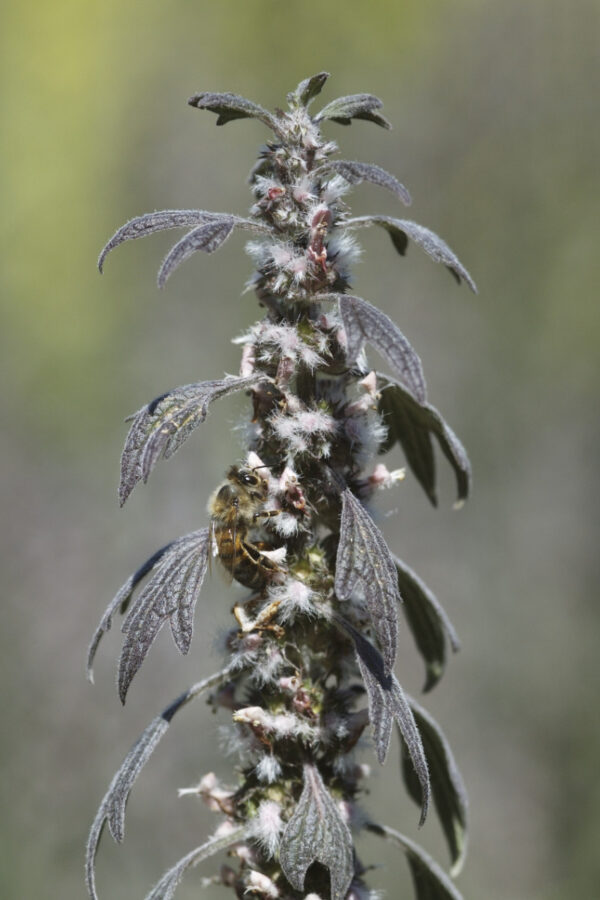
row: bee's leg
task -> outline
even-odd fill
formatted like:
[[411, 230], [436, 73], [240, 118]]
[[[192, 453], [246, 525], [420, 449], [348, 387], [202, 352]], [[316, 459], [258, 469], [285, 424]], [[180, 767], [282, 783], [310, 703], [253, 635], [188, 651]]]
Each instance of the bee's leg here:
[[245, 605], [237, 602], [233, 608], [233, 614], [239, 626], [242, 633], [246, 634], [252, 631], [254, 627], [254, 622], [247, 614]]
[[241, 541], [240, 544], [243, 556], [255, 565], [260, 565], [262, 556], [257, 544], [252, 543], [248, 541]]
[[265, 556], [262, 551], [272, 551], [275, 549], [270, 541], [255, 541], [250, 545], [254, 550], [259, 551], [255, 560], [256, 564], [260, 565], [264, 564], [268, 567], [274, 567], [278, 568], [272, 560]]
[[242, 634], [247, 634], [255, 630], [269, 630], [274, 632], [278, 636], [283, 636], [283, 629], [279, 626], [271, 622], [277, 612], [281, 602], [280, 600], [275, 600], [266, 605], [258, 614], [256, 617], [252, 618], [247, 614], [247, 607], [255, 602], [253, 597], [247, 604], [236, 604], [233, 609], [233, 613], [240, 627]]
[[274, 509], [272, 510], [264, 510], [254, 513], [253, 520], [256, 521], [262, 518], [267, 519], [274, 517], [280, 514], [283, 511], [279, 509]]
[[266, 628], [273, 631], [279, 635], [283, 635], [283, 630], [280, 626], [272, 624], [272, 620], [276, 615], [282, 600], [274, 600], [264, 607], [255, 619], [255, 628], [259, 629]]
[[244, 540], [241, 544], [243, 555], [254, 564], [263, 576], [269, 574], [286, 571], [262, 551], [272, 551], [274, 549], [270, 543], [261, 541], [253, 543]]

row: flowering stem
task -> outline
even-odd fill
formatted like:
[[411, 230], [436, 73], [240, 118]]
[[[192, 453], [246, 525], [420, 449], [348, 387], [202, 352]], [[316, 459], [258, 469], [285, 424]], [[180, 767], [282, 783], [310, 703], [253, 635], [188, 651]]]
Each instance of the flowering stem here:
[[[137, 776], [175, 713], [196, 696], [215, 687], [210, 703], [230, 711], [230, 746], [238, 755], [240, 775], [237, 787], [222, 786], [211, 773], [189, 792], [199, 795], [222, 819], [214, 837], [169, 870], [148, 898], [169, 898], [186, 869], [226, 847], [235, 861], [217, 877], [238, 895], [282, 898], [371, 897], [352, 837], [362, 824], [358, 803], [368, 769], [355, 760], [364, 730], [371, 725], [378, 762], [385, 762], [394, 723], [401, 737], [407, 793], [419, 804], [424, 822], [431, 797], [447, 838], [455, 872], [461, 865], [465, 847], [466, 799], [460, 775], [438, 724], [404, 693], [394, 673], [400, 603], [427, 668], [427, 690], [443, 673], [447, 642], [458, 647], [451, 624], [433, 594], [405, 564], [394, 558], [367, 508], [378, 489], [393, 486], [405, 475], [374, 464], [375, 456], [400, 443], [409, 467], [435, 503], [434, 437], [456, 473], [459, 501], [469, 492], [470, 467], [462, 445], [428, 400], [420, 358], [393, 321], [370, 303], [349, 293], [350, 269], [359, 252], [354, 230], [375, 224], [386, 230], [402, 256], [410, 239], [474, 288], [473, 280], [447, 245], [435, 234], [411, 221], [381, 216], [351, 218], [344, 197], [351, 186], [367, 181], [392, 191], [402, 203], [411, 202], [407, 189], [393, 176], [373, 164], [332, 159], [338, 146], [322, 137], [321, 126], [329, 120], [346, 125], [358, 118], [389, 128], [376, 96], [360, 94], [335, 99], [315, 115], [308, 110], [329, 76], [323, 72], [302, 82], [288, 97], [289, 111], [272, 113], [234, 94], [197, 93], [189, 104], [217, 113], [219, 125], [240, 118], [256, 118], [274, 131], [250, 177], [254, 198], [248, 219], [197, 210], [169, 210], [137, 217], [117, 231], [100, 256], [99, 266], [119, 243], [169, 228], [192, 227], [167, 255], [159, 271], [160, 287], [187, 257], [199, 250], [212, 254], [239, 227], [257, 235], [246, 247], [257, 268], [249, 283], [267, 314], [236, 341], [242, 345], [240, 376], [183, 386], [156, 399], [135, 413], [122, 457], [120, 497], [123, 504], [139, 480], [146, 481], [159, 458], [169, 458], [205, 419], [211, 401], [236, 391], [249, 391], [252, 403], [246, 459], [232, 465], [209, 503], [209, 525], [164, 546], [123, 585], [104, 615], [90, 646], [90, 670], [98, 644], [116, 612], [126, 613], [118, 688], [122, 701], [159, 630], [168, 620], [178, 649], [185, 654], [191, 645], [194, 608], [212, 553], [247, 593], [234, 607], [236, 624], [227, 638], [228, 668], [188, 690], [152, 723], [124, 761], [96, 817], [88, 850], [88, 885], [94, 898], [93, 860], [105, 818], [116, 840], [122, 839], [125, 801]], [[391, 829], [370, 822], [371, 832], [393, 838], [406, 851], [418, 898], [459, 896], [446, 874], [415, 845]], [[368, 343], [383, 357], [396, 378], [371, 371], [364, 352]]]

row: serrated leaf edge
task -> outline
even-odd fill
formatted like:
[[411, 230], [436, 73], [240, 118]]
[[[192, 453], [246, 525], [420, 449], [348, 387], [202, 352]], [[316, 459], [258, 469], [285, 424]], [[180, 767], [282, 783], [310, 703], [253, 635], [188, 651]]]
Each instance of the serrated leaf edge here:
[[[306, 873], [312, 864], [317, 861], [328, 868], [330, 873], [332, 900], [343, 900], [352, 880], [354, 873], [352, 837], [348, 826], [344, 821], [338, 808], [325, 785], [316, 766], [307, 763], [303, 767], [304, 786], [298, 802], [281, 838], [279, 855], [282, 869], [289, 882], [297, 890], [303, 890]], [[343, 842], [337, 848], [339, 869], [332, 864], [330, 853], [324, 854], [325, 834], [334, 829]], [[311, 827], [305, 823], [311, 813], [318, 820], [312, 834], [307, 835], [304, 830]], [[318, 839], [321, 843], [320, 847], [312, 846]], [[308, 852], [304, 842], [310, 838]], [[303, 853], [304, 858], [299, 860], [299, 853]]]

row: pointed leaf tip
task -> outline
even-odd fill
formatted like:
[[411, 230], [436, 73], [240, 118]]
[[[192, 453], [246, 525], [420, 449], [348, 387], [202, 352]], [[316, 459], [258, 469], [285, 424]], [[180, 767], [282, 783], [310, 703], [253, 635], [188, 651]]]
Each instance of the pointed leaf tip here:
[[[463, 866], [467, 848], [467, 819], [468, 803], [466, 789], [449, 744], [438, 723], [425, 709], [412, 698], [407, 698], [418, 726], [429, 765], [433, 802], [449, 848], [452, 865], [451, 876], [458, 875]], [[414, 776], [412, 765], [402, 743], [402, 773], [408, 792], [419, 806], [422, 802], [420, 786]]]
[[367, 694], [369, 713], [377, 757], [380, 764], [384, 763], [388, 752], [392, 726], [395, 720], [404, 740], [422, 792], [422, 799], [420, 825], [424, 824], [428, 811], [431, 788], [427, 761], [418, 727], [407, 699], [395, 675], [385, 673], [381, 653], [349, 621], [339, 614], [334, 614], [334, 620], [353, 640], [358, 665]]
[[175, 540], [160, 560], [152, 577], [132, 606], [122, 626], [125, 637], [119, 662], [118, 687], [121, 702], [125, 703], [128, 690], [133, 678], [139, 669], [158, 633], [167, 620], [170, 622], [173, 639], [180, 652], [185, 655], [188, 651], [192, 639], [194, 610], [207, 569], [210, 540], [210, 528], [204, 528]]
[[130, 750], [113, 779], [101, 803], [91, 828], [86, 848], [86, 882], [91, 900], [97, 900], [95, 881], [95, 859], [104, 825], [108, 823], [110, 832], [115, 842], [122, 843], [124, 837], [125, 809], [130, 792], [139, 774], [170, 725], [163, 717], [159, 716], [153, 720]]
[[164, 272], [159, 273], [159, 287], [163, 286], [166, 279], [177, 266], [192, 253], [199, 250], [210, 253], [217, 249], [228, 237], [233, 226], [261, 233], [269, 232], [269, 228], [261, 223], [228, 214], [201, 210], [164, 210], [135, 217], [117, 230], [102, 250], [98, 259], [98, 268], [102, 274], [107, 255], [116, 247], [127, 241], [148, 236], [157, 232], [177, 228], [194, 226], [193, 230], [174, 246], [163, 263]]
[[134, 784], [168, 728], [173, 717], [183, 706], [220, 684], [232, 675], [232, 666], [228, 667], [193, 685], [165, 708], [159, 716], [155, 717], [131, 748], [113, 779], [101, 803], [91, 828], [86, 848], [85, 868], [88, 891], [92, 900], [98, 900], [95, 883], [95, 859], [105, 823], [108, 823], [111, 834], [117, 843], [121, 843], [124, 838], [126, 804]]
[[377, 407], [387, 429], [387, 436], [379, 449], [379, 453], [387, 453], [398, 441], [404, 451], [409, 466], [433, 505], [437, 505], [437, 484], [435, 458], [433, 450], [432, 435], [438, 442], [439, 446], [455, 473], [458, 503], [468, 499], [471, 485], [471, 467], [469, 459], [461, 442], [437, 410], [426, 402], [418, 402], [410, 391], [385, 375], [378, 373], [378, 382], [382, 385]]
[[145, 900], [172, 900], [177, 887], [186, 871], [219, 852], [226, 849], [243, 840], [247, 837], [247, 828], [241, 826], [223, 836], [216, 836], [210, 839], [204, 844], [190, 852], [165, 873], [160, 880], [146, 896]]
[[359, 297], [345, 294], [339, 296], [339, 308], [347, 338], [347, 358], [350, 363], [355, 361], [365, 341], [369, 342], [393, 369], [415, 400], [421, 403], [426, 401], [426, 385], [420, 358], [406, 338], [395, 324], [386, 314]]
[[435, 595], [412, 569], [396, 557], [394, 557], [397, 570], [399, 588], [403, 602], [401, 607], [417, 648], [423, 659], [426, 669], [426, 678], [423, 691], [428, 692], [436, 685], [444, 673], [446, 662], [446, 646], [448, 642], [454, 653], [460, 649], [460, 642], [455, 629], [447, 614]]
[[171, 546], [172, 542], [158, 550], [131, 576], [119, 590], [105, 611], [94, 633], [88, 649], [87, 662], [87, 678], [93, 684], [93, 664], [101, 640], [105, 633], [111, 629], [112, 619], [116, 612], [125, 613], [129, 605], [132, 596], [136, 588], [141, 581], [154, 567]]
[[157, 281], [158, 287], [162, 289], [170, 275], [186, 260], [197, 251], [202, 251], [209, 254], [214, 252], [221, 247], [232, 233], [235, 223], [234, 216], [224, 216], [201, 225], [190, 232], [174, 245], [164, 259], [158, 272]]
[[300, 82], [296, 89], [291, 96], [301, 105], [308, 107], [312, 101], [321, 91], [326, 81], [331, 75], [327, 72], [323, 71]]
[[325, 106], [315, 117], [315, 121], [318, 122], [324, 119], [329, 119], [343, 125], [350, 125], [353, 118], [366, 120], [390, 130], [391, 125], [385, 117], [377, 112], [383, 105], [382, 101], [373, 95], [367, 94], [355, 94], [338, 98]]
[[198, 109], [205, 109], [217, 114], [217, 125], [221, 126], [237, 119], [246, 118], [256, 118], [277, 133], [281, 132], [274, 117], [263, 107], [245, 98], [230, 92], [221, 93], [201, 92], [191, 96], [187, 101], [188, 105]]
[[196, 428], [206, 420], [209, 406], [214, 400], [254, 386], [265, 377], [261, 373], [245, 377], [231, 377], [181, 386], [158, 397], [131, 416], [131, 424], [122, 453], [119, 492], [120, 506], [124, 505], [133, 490], [140, 481], [146, 483], [159, 458], [168, 459], [177, 451]]
[[346, 220], [345, 227], [351, 229], [376, 225], [387, 231], [396, 249], [400, 255], [404, 255], [408, 245], [408, 239], [412, 240], [426, 252], [433, 260], [446, 266], [457, 282], [464, 280], [475, 294], [478, 290], [473, 279], [452, 250], [438, 235], [417, 223], [407, 220], [402, 220], [386, 216], [375, 215], [358, 217]]
[[386, 838], [398, 846], [405, 852], [411, 873], [415, 890], [416, 900], [463, 900], [462, 896], [440, 866], [421, 847], [404, 835], [391, 828], [371, 823], [366, 828], [373, 833]]
[[145, 214], [135, 217], [119, 228], [107, 243], [101, 252], [98, 259], [98, 268], [103, 274], [104, 263], [108, 254], [119, 245], [127, 241], [148, 236], [157, 232], [182, 227], [197, 226], [211, 220], [216, 214], [201, 210], [164, 210]]
[[411, 206], [412, 200], [410, 194], [406, 187], [392, 175], [382, 168], [372, 164], [354, 161], [338, 160], [328, 162], [328, 167], [340, 175], [351, 184], [356, 185], [366, 182], [382, 187], [390, 191], [407, 206]]

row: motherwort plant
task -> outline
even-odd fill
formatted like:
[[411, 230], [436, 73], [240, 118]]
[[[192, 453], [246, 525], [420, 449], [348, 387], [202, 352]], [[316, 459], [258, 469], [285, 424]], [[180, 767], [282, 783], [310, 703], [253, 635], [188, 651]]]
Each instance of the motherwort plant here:
[[[172, 389], [133, 414], [122, 458], [119, 501], [123, 504], [139, 481], [146, 481], [160, 457], [169, 458], [205, 419], [212, 401], [238, 391], [249, 395], [247, 455], [234, 461], [211, 501], [205, 526], [158, 549], [119, 590], [98, 626], [89, 650], [89, 675], [99, 642], [117, 612], [125, 615], [117, 685], [122, 700], [161, 627], [168, 622], [177, 648], [187, 654], [192, 641], [194, 608], [212, 555], [239, 586], [223, 669], [191, 687], [149, 724], [115, 775], [92, 825], [87, 854], [87, 885], [95, 899], [94, 859], [105, 822], [116, 842], [123, 840], [125, 807], [132, 786], [177, 712], [202, 694], [228, 718], [229, 742], [239, 760], [232, 784], [222, 784], [209, 772], [191, 791], [219, 816], [213, 835], [177, 862], [148, 894], [147, 900], [170, 899], [186, 870], [216, 854], [227, 853], [229, 861], [203, 883], [226, 885], [240, 898], [375, 898], [365, 881], [366, 865], [355, 852], [354, 837], [363, 830], [393, 842], [405, 853], [419, 900], [460, 897], [449, 876], [412, 840], [361, 812], [360, 799], [369, 770], [357, 757], [364, 731], [371, 730], [377, 762], [385, 762], [394, 725], [401, 741], [403, 782], [423, 821], [433, 805], [448, 843], [453, 875], [460, 870], [465, 852], [466, 800], [461, 779], [441, 729], [421, 705], [405, 694], [394, 673], [400, 612], [426, 665], [425, 691], [433, 687], [443, 673], [447, 646], [458, 649], [455, 631], [435, 596], [408, 565], [393, 555], [369, 510], [376, 493], [404, 477], [375, 460], [399, 443], [408, 467], [432, 503], [436, 504], [435, 440], [456, 474], [459, 504], [469, 492], [470, 466], [461, 443], [428, 400], [420, 358], [397, 326], [386, 314], [350, 291], [350, 265], [358, 255], [357, 231], [374, 226], [385, 230], [402, 257], [412, 241], [475, 290], [474, 282], [449, 247], [431, 231], [409, 220], [379, 215], [352, 217], [344, 198], [351, 186], [367, 182], [389, 190], [407, 206], [410, 194], [395, 177], [374, 164], [337, 159], [337, 144], [322, 137], [321, 126], [361, 119], [389, 129], [378, 98], [362, 93], [333, 100], [315, 114], [309, 108], [329, 77], [324, 72], [302, 81], [288, 97], [289, 110], [272, 112], [232, 93], [198, 93], [188, 104], [217, 114], [218, 126], [239, 118], [258, 118], [272, 133], [249, 177], [254, 197], [248, 218], [200, 210], [169, 210], [136, 217], [117, 231], [99, 256], [101, 271], [108, 253], [121, 243], [167, 229], [189, 229], [167, 254], [157, 276], [161, 288], [175, 268], [196, 251], [215, 252], [236, 229], [251, 233], [247, 249], [257, 268], [249, 283], [266, 315], [236, 340], [241, 346], [240, 374]], [[364, 352], [368, 343], [386, 363], [386, 375], [371, 369]]]

